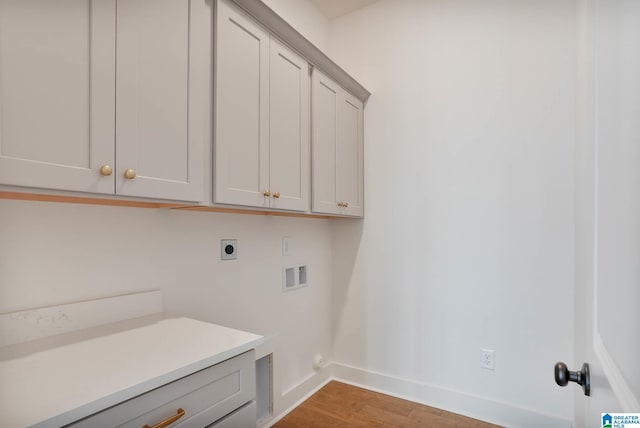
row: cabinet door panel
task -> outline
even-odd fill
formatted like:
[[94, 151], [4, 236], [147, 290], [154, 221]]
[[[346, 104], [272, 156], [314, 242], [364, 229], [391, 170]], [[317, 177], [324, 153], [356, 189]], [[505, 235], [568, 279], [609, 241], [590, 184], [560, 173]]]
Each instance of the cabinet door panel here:
[[343, 96], [340, 100], [338, 110], [338, 138], [336, 158], [336, 168], [337, 194], [338, 200], [348, 203], [348, 207], [342, 213], [355, 216], [363, 216], [363, 136], [362, 132], [363, 106], [361, 102], [354, 97], [343, 92]]
[[104, 177], [99, 174], [100, 165], [114, 165], [113, 145], [114, 133], [115, 0], [61, 0], [54, 2], [47, 0], [2, 0], [0, 4], [0, 183], [13, 185], [105, 193], [114, 193], [114, 177]]
[[338, 200], [336, 193], [336, 159], [337, 125], [338, 104], [339, 88], [337, 84], [316, 70], [314, 70], [312, 100], [313, 124], [312, 155], [313, 165], [313, 211], [322, 213], [339, 214]]
[[[315, 69], [313, 81], [313, 212], [357, 216], [363, 216], [363, 104], [330, 79]], [[341, 206], [345, 202], [347, 206]]]
[[269, 189], [269, 123], [268, 119], [269, 97], [269, 34], [224, 1], [219, 1], [217, 11], [215, 85], [215, 126], [214, 149], [215, 183], [214, 201], [218, 203], [268, 207], [270, 198], [264, 197], [263, 192]]
[[[197, 90], [197, 83], [190, 79], [190, 63], [195, 52], [190, 52], [191, 10], [189, 0], [118, 0], [117, 17], [117, 39], [116, 154], [117, 158], [116, 193], [124, 195], [198, 201], [203, 199], [203, 141], [190, 134], [190, 115], [197, 113], [190, 109], [190, 94]], [[131, 180], [124, 179], [124, 172], [128, 169], [134, 169], [137, 178]]]
[[270, 52], [270, 140], [270, 192], [278, 192], [281, 197], [272, 199], [271, 207], [303, 211], [309, 210], [309, 192], [310, 170], [309, 148], [310, 144], [309, 113], [310, 82], [307, 62], [286, 48], [276, 40], [272, 38]]

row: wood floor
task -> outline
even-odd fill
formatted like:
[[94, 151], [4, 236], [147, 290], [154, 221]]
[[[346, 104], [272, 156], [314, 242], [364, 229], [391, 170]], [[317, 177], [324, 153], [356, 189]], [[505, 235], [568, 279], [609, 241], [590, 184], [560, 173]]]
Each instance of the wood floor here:
[[348, 385], [333, 380], [272, 427], [277, 428], [345, 428], [350, 427], [365, 428], [412, 428], [416, 427], [473, 428], [493, 428], [497, 426], [434, 408]]

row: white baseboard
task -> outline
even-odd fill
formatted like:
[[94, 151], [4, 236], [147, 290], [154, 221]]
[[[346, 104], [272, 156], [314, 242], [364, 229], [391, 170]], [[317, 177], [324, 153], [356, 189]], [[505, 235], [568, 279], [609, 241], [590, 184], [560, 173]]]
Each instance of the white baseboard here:
[[257, 428], [269, 428], [279, 421], [309, 398], [333, 379], [327, 375], [330, 373], [330, 368], [326, 366], [320, 371], [308, 377], [294, 387], [285, 392], [282, 396], [287, 396], [300, 397], [291, 405], [287, 409], [270, 419], [261, 421]]
[[540, 413], [535, 411], [488, 399], [436, 386], [395, 377], [333, 362], [331, 366], [332, 379], [396, 397], [416, 402], [498, 425], [513, 428], [571, 428], [571, 421]]

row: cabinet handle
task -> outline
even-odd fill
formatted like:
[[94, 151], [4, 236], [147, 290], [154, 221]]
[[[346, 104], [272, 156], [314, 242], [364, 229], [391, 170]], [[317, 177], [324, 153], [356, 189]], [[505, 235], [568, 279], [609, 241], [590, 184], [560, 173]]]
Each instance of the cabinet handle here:
[[265, 197], [269, 197], [270, 196], [270, 192], [269, 190], [265, 190], [263, 193], [263, 194]]
[[110, 176], [112, 173], [112, 167], [108, 165], [104, 165], [100, 167], [100, 174], [103, 176]]
[[336, 204], [340, 207], [346, 207], [349, 205], [345, 202], [341, 202], [343, 201], [339, 202]]
[[185, 411], [181, 408], [179, 408], [176, 415], [172, 416], [161, 422], [153, 426], [150, 426], [146, 424], [142, 427], [145, 428], [164, 428], [170, 425], [185, 415]]
[[280, 193], [276, 191], [275, 193], [274, 191], [273, 197], [277, 199], [278, 198], [280, 197]]
[[129, 180], [132, 180], [136, 178], [136, 174], [134, 170], [132, 169], [127, 169], [124, 174], [124, 177]]
[[346, 209], [349, 205], [349, 203], [348, 202], [344, 202], [343, 205]]

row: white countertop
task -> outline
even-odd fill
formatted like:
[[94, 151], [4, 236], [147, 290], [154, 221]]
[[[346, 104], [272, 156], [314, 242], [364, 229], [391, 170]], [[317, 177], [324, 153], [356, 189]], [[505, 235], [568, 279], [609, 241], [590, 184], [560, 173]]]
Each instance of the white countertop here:
[[149, 316], [50, 337], [26, 343], [0, 347], [0, 426], [4, 428], [45, 427], [60, 427], [158, 387], [252, 349], [263, 342], [262, 336], [186, 318], [167, 318], [160, 316]]

